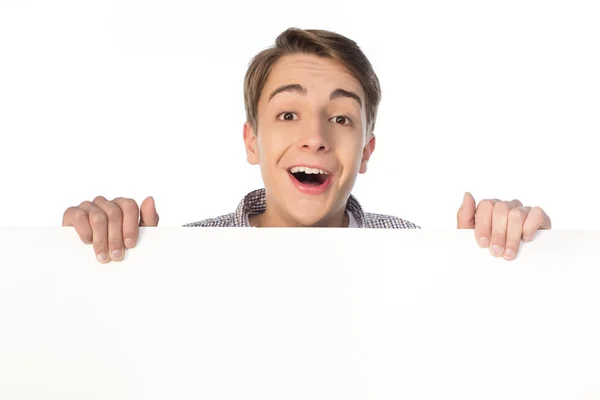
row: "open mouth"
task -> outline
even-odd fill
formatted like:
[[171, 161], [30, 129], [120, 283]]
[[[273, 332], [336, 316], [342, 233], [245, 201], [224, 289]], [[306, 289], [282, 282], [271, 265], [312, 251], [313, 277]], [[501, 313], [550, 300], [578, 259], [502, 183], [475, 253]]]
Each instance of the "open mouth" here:
[[329, 173], [323, 170], [319, 169], [304, 167], [292, 167], [289, 171], [292, 176], [299, 182], [306, 185], [317, 186], [321, 185], [326, 182], [329, 177]]

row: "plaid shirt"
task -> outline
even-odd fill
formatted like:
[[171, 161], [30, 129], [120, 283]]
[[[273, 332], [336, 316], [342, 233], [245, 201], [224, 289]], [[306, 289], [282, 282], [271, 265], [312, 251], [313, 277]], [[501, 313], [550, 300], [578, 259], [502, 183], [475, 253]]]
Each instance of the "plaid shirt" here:
[[[248, 214], [258, 214], [264, 212], [266, 208], [266, 194], [265, 189], [259, 189], [251, 192], [246, 195], [239, 204], [235, 212], [217, 217], [204, 220], [183, 225], [183, 227], [249, 227], [246, 216]], [[365, 213], [359, 203], [354, 196], [350, 195], [346, 205], [346, 212], [350, 213], [354, 216], [359, 228], [409, 229], [420, 229], [420, 227], [411, 222], [392, 216], [369, 213]]]

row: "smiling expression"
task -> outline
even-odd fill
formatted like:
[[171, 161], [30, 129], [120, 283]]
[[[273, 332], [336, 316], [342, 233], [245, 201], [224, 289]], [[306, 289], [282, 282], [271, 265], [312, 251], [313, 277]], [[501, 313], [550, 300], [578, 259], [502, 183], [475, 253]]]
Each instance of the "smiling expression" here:
[[357, 173], [366, 173], [367, 163], [375, 147], [375, 136], [366, 134], [365, 93], [360, 84], [342, 64], [332, 59], [309, 54], [292, 54], [283, 56], [275, 63], [262, 90], [258, 105], [258, 125], [256, 133], [248, 122], [244, 126], [244, 138], [248, 162], [260, 166], [267, 196], [267, 208], [264, 214], [252, 217], [251, 224], [261, 226], [347, 226], [347, 220], [344, 213], [346, 202], [356, 181]]

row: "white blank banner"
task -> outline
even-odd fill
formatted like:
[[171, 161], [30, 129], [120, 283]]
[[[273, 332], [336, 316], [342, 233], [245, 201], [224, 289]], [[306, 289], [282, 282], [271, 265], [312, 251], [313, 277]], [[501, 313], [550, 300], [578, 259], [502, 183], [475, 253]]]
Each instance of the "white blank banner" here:
[[126, 399], [130, 400], [199, 399], [450, 399], [600, 399], [600, 231], [542, 231], [533, 242], [524, 244], [517, 259], [510, 262], [492, 257], [487, 250], [477, 248], [472, 231], [323, 229], [142, 228], [138, 246], [128, 252], [123, 262], [103, 265], [95, 260], [92, 248], [81, 243], [73, 228], [0, 228], [0, 399]]

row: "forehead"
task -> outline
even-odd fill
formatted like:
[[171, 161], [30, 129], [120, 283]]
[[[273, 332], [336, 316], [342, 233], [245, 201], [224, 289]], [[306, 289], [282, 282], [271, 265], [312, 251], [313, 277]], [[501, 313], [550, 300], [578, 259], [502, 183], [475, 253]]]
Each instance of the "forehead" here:
[[283, 56], [274, 64], [269, 75], [261, 94], [261, 98], [271, 92], [271, 90], [282, 85], [291, 84], [299, 84], [307, 88], [309, 94], [313, 91], [321, 90], [329, 94], [332, 88], [335, 89], [340, 88], [355, 92], [362, 98], [364, 103], [364, 92], [360, 83], [348, 70], [345, 66], [338, 61], [330, 58], [309, 54], [293, 54]]

